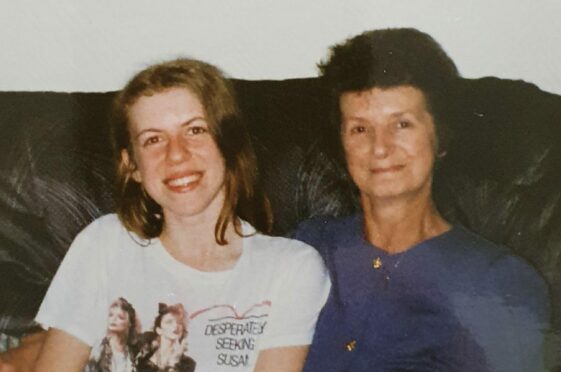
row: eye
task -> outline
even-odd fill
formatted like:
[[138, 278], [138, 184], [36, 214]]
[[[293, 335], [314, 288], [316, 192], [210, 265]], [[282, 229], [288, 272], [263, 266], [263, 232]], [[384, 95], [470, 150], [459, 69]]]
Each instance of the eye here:
[[411, 122], [407, 120], [400, 120], [396, 123], [396, 127], [399, 129], [403, 129], [408, 128], [411, 126]]
[[194, 136], [207, 133], [209, 131], [208, 130], [205, 126], [199, 125], [192, 125], [187, 128], [186, 133], [189, 136]]
[[366, 132], [367, 130], [365, 126], [361, 125], [356, 125], [350, 128], [350, 133], [353, 134], [361, 134]]
[[153, 136], [149, 136], [143, 139], [142, 142], [143, 147], [145, 147], [157, 144], [162, 141], [162, 139], [161, 137], [156, 135], [151, 135]]

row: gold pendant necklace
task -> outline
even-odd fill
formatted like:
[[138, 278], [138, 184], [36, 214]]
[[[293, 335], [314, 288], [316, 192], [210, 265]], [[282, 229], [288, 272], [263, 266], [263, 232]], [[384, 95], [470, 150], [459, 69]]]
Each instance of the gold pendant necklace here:
[[[384, 277], [384, 288], [386, 289], [388, 288], [391, 277], [390, 276], [390, 271], [385, 267], [384, 263], [381, 258], [382, 257], [376, 257], [376, 258], [372, 260], [372, 268], [375, 270], [381, 270]], [[404, 251], [401, 255], [392, 266], [393, 266], [393, 269], [397, 269], [402, 261], [403, 257], [405, 256], [408, 251]]]

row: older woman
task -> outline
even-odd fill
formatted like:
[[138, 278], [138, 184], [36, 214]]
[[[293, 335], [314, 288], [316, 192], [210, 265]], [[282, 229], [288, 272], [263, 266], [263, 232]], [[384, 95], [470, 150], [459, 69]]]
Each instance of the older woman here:
[[443, 114], [443, 98], [458, 76], [454, 63], [430, 36], [413, 29], [389, 29], [366, 32], [332, 48], [328, 61], [320, 65], [322, 77], [333, 100], [334, 124], [349, 175], [358, 190], [361, 213], [345, 218], [319, 218], [304, 223], [297, 232], [296, 237], [317, 247], [323, 256], [330, 271], [333, 285], [329, 299], [320, 317], [305, 371], [543, 371], [543, 337], [548, 325], [548, 294], [543, 281], [525, 262], [509, 253], [508, 249], [496, 245], [458, 225], [452, 225], [437, 211], [432, 194], [433, 171], [439, 158], [445, 156], [449, 137]]
[[[79, 371], [85, 366], [92, 345], [103, 335], [106, 310], [115, 298], [123, 297], [133, 305], [141, 325], [145, 327], [155, 320], [159, 303], [181, 304], [193, 314], [188, 333], [189, 354], [196, 363], [196, 371], [300, 371], [312, 337], [317, 316], [327, 297], [329, 281], [320, 257], [314, 249], [297, 241], [267, 236], [256, 230], [269, 231], [270, 221], [266, 200], [256, 187], [256, 162], [247, 131], [242, 121], [229, 82], [216, 67], [196, 60], [181, 59], [152, 66], [136, 74], [116, 98], [112, 135], [117, 171], [116, 203], [117, 213], [99, 218], [83, 230], [72, 244], [48, 291], [36, 320], [49, 330], [36, 365], [36, 371]], [[167, 348], [155, 357], [156, 370], [176, 370], [159, 358]], [[167, 330], [174, 329], [165, 337], [172, 338], [177, 329], [170, 324]], [[159, 324], [155, 330], [163, 335], [164, 327]]]

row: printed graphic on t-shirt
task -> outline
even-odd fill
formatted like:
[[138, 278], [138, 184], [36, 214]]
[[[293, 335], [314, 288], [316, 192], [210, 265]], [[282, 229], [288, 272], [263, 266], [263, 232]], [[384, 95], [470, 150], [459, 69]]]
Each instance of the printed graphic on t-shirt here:
[[194, 318], [207, 312], [207, 321], [204, 330], [204, 337], [211, 338], [216, 350], [219, 351], [216, 361], [216, 366], [245, 367], [250, 364], [250, 356], [255, 355], [257, 339], [264, 331], [267, 324], [268, 310], [271, 305], [270, 301], [266, 301], [255, 305], [240, 313], [235, 307], [228, 305], [220, 305], [201, 310], [193, 314]]
[[133, 305], [121, 297], [111, 303], [109, 309], [105, 337], [92, 349], [89, 361], [85, 368], [85, 372], [148, 372], [157, 371], [176, 372], [188, 372], [195, 371], [197, 362], [190, 356], [188, 343], [189, 325], [195, 319], [204, 322], [196, 327], [198, 334], [189, 338], [207, 347], [205, 354], [214, 359], [213, 365], [217, 367], [238, 368], [242, 369], [254, 363], [258, 350], [258, 337], [263, 334], [267, 324], [268, 312], [271, 305], [270, 301], [264, 301], [242, 310], [230, 305], [217, 305], [187, 313], [182, 303], [170, 304], [159, 303], [154, 322], [146, 327], [140, 324], [139, 317]]

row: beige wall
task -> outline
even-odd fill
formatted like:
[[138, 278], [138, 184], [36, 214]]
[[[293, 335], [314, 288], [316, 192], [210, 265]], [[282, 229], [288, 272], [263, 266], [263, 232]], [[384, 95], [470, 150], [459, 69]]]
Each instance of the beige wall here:
[[0, 6], [0, 90], [104, 91], [118, 89], [131, 73], [153, 62], [182, 55], [197, 57], [217, 64], [233, 77], [252, 79], [281, 79], [316, 75], [315, 63], [326, 54], [327, 46], [366, 29], [396, 26], [413, 26], [430, 33], [440, 42], [455, 60], [462, 74], [467, 77], [495, 76], [532, 81], [545, 90], [561, 94], [561, 0], [279, 0], [2, 0]]

